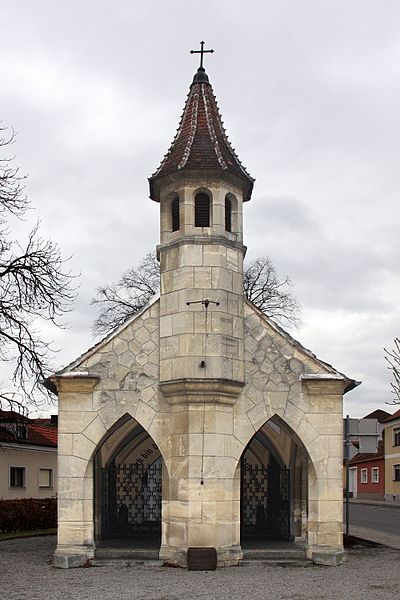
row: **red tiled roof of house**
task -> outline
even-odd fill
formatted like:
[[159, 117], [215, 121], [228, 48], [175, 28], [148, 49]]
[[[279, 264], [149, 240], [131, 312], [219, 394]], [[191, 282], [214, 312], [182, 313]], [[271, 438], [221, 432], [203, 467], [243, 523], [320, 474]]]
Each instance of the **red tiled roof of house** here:
[[7, 442], [11, 442], [15, 440], [15, 435], [7, 429], [3, 427], [0, 424], [0, 442], [2, 441]]
[[378, 441], [378, 446], [377, 453], [360, 453], [354, 456], [350, 461], [350, 465], [361, 463], [367, 461], [380, 459], [384, 459], [384, 444], [383, 440]]
[[391, 414], [381, 409], [377, 409], [375, 410], [364, 417], [362, 418], [367, 419], [377, 419], [379, 423], [383, 423], [387, 418], [391, 417]]
[[398, 410], [388, 418], [383, 421], [386, 423], [400, 418], [400, 409]]
[[228, 173], [239, 179], [244, 189], [244, 200], [250, 200], [254, 180], [244, 168], [231, 145], [226, 134], [213, 91], [204, 69], [199, 68], [191, 86], [177, 132], [169, 150], [158, 169], [149, 179], [151, 199], [159, 201], [159, 192], [156, 182], [158, 178], [180, 172], [204, 170], [212, 174], [218, 174]]
[[[13, 411], [0, 411], [0, 443], [3, 442], [17, 444], [27, 444], [50, 447], [57, 447], [58, 432], [56, 426], [44, 425], [36, 424], [29, 419]], [[26, 437], [17, 435], [18, 428], [16, 427], [5, 426], [6, 421], [9, 425], [10, 421], [15, 423], [23, 421], [26, 427]], [[2, 420], [5, 425], [1, 425]]]
[[8, 420], [6, 421], [12, 420], [16, 420], [29, 421], [29, 418], [22, 414], [15, 411], [8, 411], [0, 410], [0, 421], [3, 420]]
[[38, 440], [36, 441], [44, 440], [40, 445], [57, 446], [58, 434], [57, 428], [53, 427], [47, 427], [36, 425], [28, 425], [28, 441]]

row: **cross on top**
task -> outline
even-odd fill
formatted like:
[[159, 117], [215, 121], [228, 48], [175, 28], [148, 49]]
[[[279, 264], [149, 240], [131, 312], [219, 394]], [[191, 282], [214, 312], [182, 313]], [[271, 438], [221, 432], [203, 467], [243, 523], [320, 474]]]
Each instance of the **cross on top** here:
[[209, 50], [204, 50], [204, 41], [201, 41], [200, 44], [201, 45], [201, 49], [199, 50], [191, 50], [190, 53], [193, 54], [198, 53], [201, 55], [200, 66], [201, 70], [203, 67], [203, 55], [206, 53], [213, 53], [214, 51], [213, 49]]

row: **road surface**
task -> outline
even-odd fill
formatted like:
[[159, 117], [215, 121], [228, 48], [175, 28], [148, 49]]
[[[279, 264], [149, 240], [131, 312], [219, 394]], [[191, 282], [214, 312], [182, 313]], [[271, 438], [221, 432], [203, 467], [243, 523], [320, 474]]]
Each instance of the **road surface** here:
[[371, 529], [386, 534], [400, 536], [400, 506], [390, 506], [372, 505], [364, 504], [350, 503], [350, 527], [353, 526]]

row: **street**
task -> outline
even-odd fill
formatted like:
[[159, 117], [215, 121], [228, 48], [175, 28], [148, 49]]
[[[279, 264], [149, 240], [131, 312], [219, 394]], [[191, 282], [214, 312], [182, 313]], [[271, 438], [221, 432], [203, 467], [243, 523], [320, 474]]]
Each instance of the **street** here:
[[400, 536], [400, 507], [396, 506], [387, 506], [363, 504], [354, 503], [350, 503], [350, 527], [355, 526], [375, 530], [384, 533]]

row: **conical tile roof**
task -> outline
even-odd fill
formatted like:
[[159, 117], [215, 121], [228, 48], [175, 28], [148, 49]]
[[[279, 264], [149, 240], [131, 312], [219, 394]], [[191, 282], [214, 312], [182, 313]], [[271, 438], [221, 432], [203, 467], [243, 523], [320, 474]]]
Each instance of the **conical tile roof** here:
[[168, 152], [165, 156], [156, 172], [149, 178], [150, 188], [150, 197], [154, 200], [159, 200], [159, 193], [157, 182], [160, 178], [179, 172], [191, 172], [206, 171], [212, 174], [230, 174], [239, 180], [244, 190], [244, 200], [250, 200], [254, 180], [244, 168], [231, 145], [226, 134], [213, 91], [204, 68], [199, 68], [193, 80], [176, 135]]

